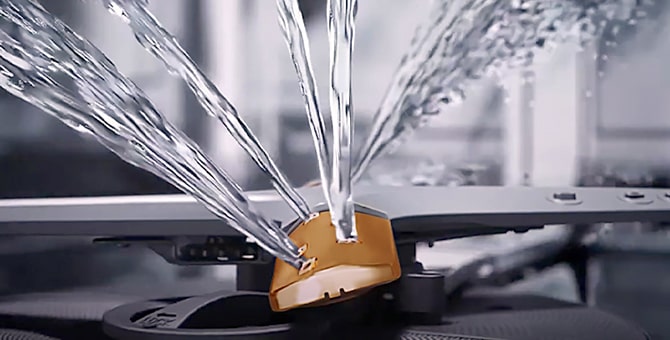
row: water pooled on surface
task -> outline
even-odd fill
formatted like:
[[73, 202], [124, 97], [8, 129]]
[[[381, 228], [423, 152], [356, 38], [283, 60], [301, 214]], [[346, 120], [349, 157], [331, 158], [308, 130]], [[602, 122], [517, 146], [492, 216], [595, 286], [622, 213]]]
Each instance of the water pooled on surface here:
[[331, 212], [333, 224], [337, 227], [337, 237], [340, 242], [356, 236], [354, 209], [352, 194], [351, 169], [352, 157], [353, 112], [351, 94], [351, 69], [355, 32], [355, 15], [357, 0], [328, 0], [328, 7], [327, 12], [330, 55], [330, 104], [333, 127], [333, 146], [332, 181], [330, 189], [333, 204]]
[[32, 0], [0, 0], [0, 86], [9, 92], [39, 107], [76, 130], [92, 135], [102, 144], [128, 162], [156, 174], [197, 199], [217, 216], [242, 233], [254, 239], [271, 254], [295, 266], [300, 266], [301, 262], [298, 249], [276, 225], [266, 220], [250, 203], [232, 179], [212, 163], [196, 144], [168, 122], [163, 117], [135, 84], [120, 74], [112, 62], [90, 43], [78, 35]]
[[290, 184], [284, 175], [278, 168], [269, 155], [229, 101], [221, 94], [217, 88], [200, 70], [180, 45], [174, 36], [168, 32], [146, 8], [148, 0], [101, 0], [111, 13], [118, 15], [131, 27], [139, 43], [148, 51], [162, 61], [169, 71], [185, 80], [196, 97], [207, 113], [217, 118], [227, 129], [238, 143], [251, 157], [260, 168], [270, 179], [275, 189], [303, 221], [310, 216], [310, 209], [306, 202]]
[[598, 36], [601, 30], [609, 20], [618, 20], [630, 24], [634, 18], [644, 12], [635, 9], [651, 4], [653, 0], [446, 0], [438, 0], [431, 15], [418, 29], [410, 47], [400, 64], [373, 121], [371, 131], [359, 154], [354, 170], [354, 179], [359, 179], [373, 160], [395, 148], [414, 131], [425, 124], [433, 116], [440, 113], [444, 105], [461, 102], [464, 96], [464, 90], [470, 81], [486, 76], [495, 75], [510, 68], [527, 66], [532, 62], [535, 52], [539, 49], [554, 46], [569, 39], [579, 39], [584, 43]]

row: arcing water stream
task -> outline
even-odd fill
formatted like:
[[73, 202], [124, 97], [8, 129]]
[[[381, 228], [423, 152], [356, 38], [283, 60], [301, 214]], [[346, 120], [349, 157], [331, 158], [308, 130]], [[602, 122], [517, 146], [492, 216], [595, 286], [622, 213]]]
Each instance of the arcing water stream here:
[[331, 161], [330, 150], [325, 135], [325, 129], [317, 95], [317, 89], [310, 55], [309, 42], [297, 0], [277, 0], [277, 7], [282, 31], [297, 74], [304, 100], [313, 140], [317, 152], [322, 188], [330, 210], [332, 223], [335, 227], [338, 241], [345, 242], [354, 239], [356, 234], [351, 183], [351, 144], [353, 128], [352, 124], [351, 91], [351, 60], [353, 48], [355, 0], [329, 0], [327, 13], [330, 53], [330, 105], [333, 127], [333, 152]]
[[199, 69], [179, 44], [175, 37], [166, 30], [146, 8], [147, 0], [102, 0], [109, 10], [120, 17], [130, 25], [139, 43], [148, 51], [161, 60], [170, 72], [179, 76], [185, 80], [205, 110], [211, 115], [219, 119], [242, 147], [269, 178], [278, 192], [301, 219], [305, 220], [309, 218], [310, 212], [309, 206], [290, 184], [232, 105], [219, 91], [216, 87]]
[[[247, 200], [239, 187], [221, 170], [217, 168], [191, 140], [167, 122], [137, 86], [118, 72], [113, 64], [96, 48], [47, 12], [34, 0], [0, 0], [0, 27], [10, 27], [0, 32], [0, 87], [37, 106], [77, 130], [91, 135], [126, 161], [156, 174], [202, 202], [207, 208], [241, 232], [255, 239], [271, 254], [297, 267], [303, 264], [298, 249], [278, 227], [261, 216]], [[439, 0], [436, 11], [418, 31], [410, 49], [401, 64], [375, 118], [372, 131], [360, 155], [352, 176], [357, 179], [372, 161], [390, 149], [440, 111], [441, 106], [460, 100], [468, 81], [511, 67], [529, 65], [537, 49], [561, 42], [578, 34], [585, 40], [596, 37], [602, 23], [617, 17], [635, 16], [635, 10], [648, 0]], [[297, 0], [277, 0], [281, 24], [300, 80], [317, 154], [324, 191], [340, 241], [355, 236], [351, 190], [351, 68], [356, 0], [330, 0], [328, 6], [331, 64], [330, 99], [334, 138], [333, 155], [329, 152], [309, 57], [309, 46]], [[106, 6], [129, 23], [141, 44], [187, 82], [207, 112], [220, 120], [271, 179], [275, 187], [302, 219], [307, 218], [309, 210], [305, 202], [287, 182], [232, 106], [195, 65], [175, 40], [146, 9], [146, 0], [103, 0]]]
[[329, 189], [331, 181], [331, 155], [326, 136], [326, 130], [318, 99], [316, 82], [310, 56], [310, 46], [303, 19], [297, 0], [276, 0], [279, 22], [298, 78], [299, 84], [305, 103], [306, 111], [318, 162], [321, 184], [327, 204], [332, 210], [332, 202]]
[[[329, 192], [325, 195], [340, 239], [349, 239], [355, 231], [350, 175], [351, 135], [350, 83], [353, 24], [353, 1], [335, 1], [330, 4], [329, 27], [331, 32], [331, 108], [334, 131], [334, 151], [330, 177], [326, 175], [325, 169], [328, 150], [323, 133], [323, 119], [318, 109], [318, 102], [310, 92], [316, 89], [311, 85], [309, 60], [305, 45], [304, 26], [295, 18], [301, 18], [300, 12], [296, 13], [297, 3], [290, 4], [280, 1], [279, 6], [286, 39], [293, 53], [297, 72], [308, 77], [300, 81], [305, 92], [308, 115], [317, 150], [324, 187], [328, 185]], [[309, 216], [309, 208], [306, 203], [289, 184], [230, 103], [219, 93], [217, 88], [204, 76], [175, 39], [146, 9], [146, 1], [136, 0], [102, 0], [111, 12], [123, 18], [132, 28], [139, 43], [163, 62], [172, 73], [180, 75], [189, 85], [203, 106], [210, 114], [219, 118], [242, 146], [272, 180], [276, 189], [299, 215], [305, 221]], [[345, 53], [337, 53], [340, 49]], [[282, 11], [285, 7], [289, 11]]]
[[333, 127], [333, 145], [332, 181], [330, 188], [332, 204], [331, 212], [333, 224], [336, 228], [337, 241], [355, 240], [356, 232], [351, 176], [353, 121], [353, 113], [351, 95], [351, 68], [354, 44], [355, 30], [355, 13], [357, 9], [357, 0], [328, 0], [328, 7], [327, 11], [330, 55], [330, 104]]
[[354, 170], [354, 181], [361, 177], [372, 161], [391, 151], [416, 130], [427, 123], [431, 117], [440, 113], [442, 106], [461, 101], [464, 96], [464, 88], [473, 80], [511, 68], [530, 65], [537, 49], [551, 47], [569, 39], [580, 39], [584, 43], [598, 36], [608, 20], [621, 20], [625, 22], [639, 15], [644, 15], [644, 8], [655, 0], [439, 0], [431, 17], [418, 28], [411, 45], [399, 66], [373, 121], [371, 131], [359, 154]]
[[1, 32], [0, 47], [0, 85], [9, 92], [39, 107], [77, 130], [91, 134], [100, 142], [123, 159], [156, 174], [197, 199], [216, 215], [244, 234], [254, 239], [271, 254], [299, 268], [303, 262], [298, 249], [276, 225], [268, 221], [256, 211], [235, 183], [206, 157], [196, 144], [167, 122], [135, 84], [119, 73], [113, 63], [88, 41], [78, 35], [32, 0], [0, 0], [0, 19], [2, 26], [12, 28]]

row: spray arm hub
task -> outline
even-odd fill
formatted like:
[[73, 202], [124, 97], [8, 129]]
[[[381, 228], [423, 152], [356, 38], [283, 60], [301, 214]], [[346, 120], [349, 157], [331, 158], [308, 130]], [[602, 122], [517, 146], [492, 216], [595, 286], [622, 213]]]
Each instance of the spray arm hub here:
[[319, 206], [313, 211], [321, 211], [311, 219], [304, 222], [296, 221], [285, 229], [292, 240], [300, 247], [308, 261], [302, 268], [298, 269], [278, 259], [275, 262], [275, 267], [269, 294], [271, 307], [276, 311], [284, 311], [300, 307], [319, 306], [338, 302], [359, 296], [374, 287], [392, 282], [400, 278], [401, 270], [390, 221], [385, 214], [367, 207], [356, 205], [355, 218], [358, 232], [357, 242], [345, 243], [337, 241], [335, 228], [331, 222], [330, 212]]

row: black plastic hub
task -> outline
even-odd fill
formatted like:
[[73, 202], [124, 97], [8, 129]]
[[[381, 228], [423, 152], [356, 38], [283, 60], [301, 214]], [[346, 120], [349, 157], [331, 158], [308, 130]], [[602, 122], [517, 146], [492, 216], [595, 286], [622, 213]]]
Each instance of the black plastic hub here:
[[361, 298], [320, 308], [301, 309], [282, 313], [275, 313], [270, 310], [267, 294], [248, 292], [221, 292], [197, 297], [162, 301], [151, 301], [128, 305], [109, 311], [104, 318], [104, 330], [110, 336], [116, 339], [280, 339], [307, 339], [340, 338], [346, 336], [356, 336], [366, 333], [370, 335], [392, 332], [400, 332], [402, 319], [399, 315], [392, 313], [394, 300], [385, 300], [377, 293], [372, 293]]
[[443, 298], [439, 299], [442, 311], [439, 322], [423, 325], [397, 310], [395, 299], [387, 299], [383, 290], [377, 290], [360, 298], [325, 307], [301, 309], [283, 313], [273, 313], [268, 306], [267, 295], [260, 293], [217, 293], [196, 297], [135, 303], [114, 309], [105, 314], [103, 322], [104, 332], [113, 338], [121, 340], [224, 339], [400, 339], [499, 340], [563, 339], [584, 340], [588, 339], [645, 340], [649, 339], [644, 331], [615, 316], [584, 306], [541, 297], [500, 295], [496, 296], [468, 296], [448, 302]]
[[237, 292], [220, 292], [201, 296], [135, 303], [110, 310], [104, 317], [104, 331], [113, 338], [122, 340], [227, 339], [415, 339], [486, 340], [498, 339], [521, 340], [551, 337], [561, 330], [567, 339], [615, 339], [648, 340], [644, 332], [615, 317], [580, 305], [533, 297], [516, 299], [508, 296], [474, 299], [451, 293], [472, 280], [458, 277], [471, 278], [480, 266], [453, 271], [446, 280], [443, 273], [427, 272], [416, 259], [416, 245], [412, 243], [400, 243], [397, 247], [403, 274], [396, 282], [376, 288], [359, 298], [323, 307], [299, 309], [275, 314], [270, 308], [267, 293], [273, 271], [273, 263], [239, 264], [237, 268]]
[[393, 337], [410, 324], [421, 325], [440, 324], [444, 310], [445, 290], [444, 274], [434, 272], [424, 272], [421, 264], [415, 261], [416, 246], [412, 244], [398, 245], [399, 259], [404, 272], [401, 279], [393, 283], [374, 289], [360, 298], [319, 308], [309, 308], [280, 313], [273, 313], [269, 306], [267, 292], [273, 272], [273, 264], [237, 265], [237, 293], [219, 292], [208, 295], [181, 299], [145, 302], [117, 308], [105, 316], [105, 331], [111, 336], [118, 339], [180, 339], [186, 338], [208, 339], [212, 338], [253, 339], [282, 339], [286, 337], [304, 339], [342, 338], [367, 334], [372, 337], [384, 335], [383, 338]]

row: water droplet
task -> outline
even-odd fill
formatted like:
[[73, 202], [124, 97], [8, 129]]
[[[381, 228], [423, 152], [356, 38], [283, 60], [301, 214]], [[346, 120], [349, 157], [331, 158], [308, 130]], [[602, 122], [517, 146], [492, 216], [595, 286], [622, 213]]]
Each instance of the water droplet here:
[[131, 145], [135, 148], [140, 152], [143, 153], [146, 151], [146, 147], [140, 142], [134, 139], [130, 141]]
[[611, 34], [614, 36], [617, 36], [619, 34], [620, 30], [620, 26], [616, 25], [617, 26], [613, 26], [611, 30]]
[[123, 8], [116, 3], [116, 1], [112, 0], [106, 0], [104, 1], [107, 7], [108, 11], [114, 15], [116, 15], [123, 20], [126, 24], [130, 23], [130, 20], [127, 14]]
[[489, 275], [493, 274], [495, 268], [494, 267], [492, 264], [484, 264], [479, 267], [477, 271], [477, 275], [481, 278], [485, 278], [491, 276]]
[[532, 84], [535, 82], [536, 78], [537, 77], [533, 74], [528, 74], [523, 77], [523, 84]]

